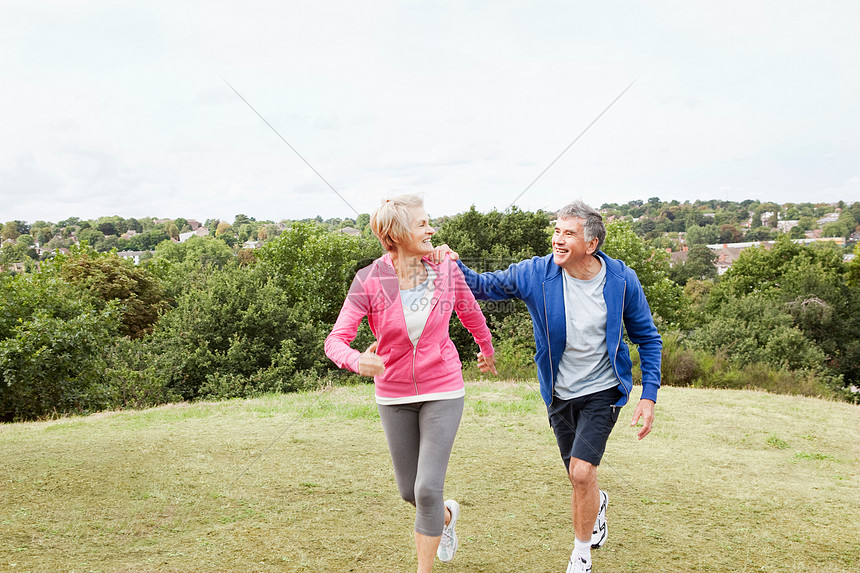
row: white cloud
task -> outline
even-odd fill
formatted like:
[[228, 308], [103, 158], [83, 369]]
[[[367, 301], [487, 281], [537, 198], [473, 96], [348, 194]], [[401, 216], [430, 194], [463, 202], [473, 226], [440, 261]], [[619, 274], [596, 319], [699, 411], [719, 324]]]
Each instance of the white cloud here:
[[[577, 195], [597, 203], [660, 198], [802, 201], [819, 194], [833, 200], [860, 201], [855, 178], [860, 116], [855, 110], [860, 84], [860, 19], [854, 2], [690, 2], [608, 3], [520, 1], [446, 3], [269, 1], [196, 3], [33, 0], [5, 5], [0, 30], [5, 49], [0, 53], [0, 105], [7, 111], [0, 148], [0, 217], [29, 220], [115, 214], [231, 218], [238, 212], [261, 218], [352, 216], [349, 205], [367, 212], [388, 192], [423, 192], [433, 214], [506, 207], [632, 79], [640, 80], [516, 203], [523, 208], [555, 208]], [[226, 79], [344, 197], [344, 202], [224, 83]]]

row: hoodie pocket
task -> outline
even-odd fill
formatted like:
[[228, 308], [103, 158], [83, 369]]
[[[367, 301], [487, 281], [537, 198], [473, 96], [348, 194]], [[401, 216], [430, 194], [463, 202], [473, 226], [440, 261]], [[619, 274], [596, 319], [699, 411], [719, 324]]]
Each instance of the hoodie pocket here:
[[387, 380], [396, 381], [412, 381], [413, 346], [409, 345], [392, 345], [378, 349], [377, 353], [383, 361], [385, 366], [385, 371], [382, 376]]

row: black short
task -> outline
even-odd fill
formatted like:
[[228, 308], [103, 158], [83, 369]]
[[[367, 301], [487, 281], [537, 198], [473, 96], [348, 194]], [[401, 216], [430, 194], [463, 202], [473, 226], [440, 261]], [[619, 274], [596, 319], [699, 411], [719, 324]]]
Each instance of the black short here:
[[571, 458], [581, 459], [598, 467], [604, 452], [608, 438], [618, 418], [620, 407], [614, 406], [622, 396], [621, 390], [617, 387], [565, 401], [555, 396], [548, 409], [549, 421], [555, 434], [562, 458], [568, 471]]

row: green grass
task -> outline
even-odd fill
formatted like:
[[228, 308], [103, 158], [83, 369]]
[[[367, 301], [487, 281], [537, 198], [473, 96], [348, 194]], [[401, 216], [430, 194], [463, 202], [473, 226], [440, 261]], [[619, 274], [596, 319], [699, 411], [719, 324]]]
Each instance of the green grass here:
[[[401, 572], [415, 569], [412, 533], [414, 510], [399, 499], [370, 386], [358, 385], [319, 392], [212, 403], [187, 404], [42, 422], [0, 425], [0, 571], [151, 572]], [[624, 408], [600, 470], [601, 486], [610, 493], [608, 544], [594, 554], [595, 572], [778, 572], [844, 572], [860, 570], [860, 450], [860, 408], [848, 404], [746, 391], [663, 388], [654, 432], [638, 443], [628, 425], [633, 407]], [[468, 384], [466, 408], [448, 474], [446, 494], [459, 500], [463, 509], [458, 528], [461, 545], [454, 563], [435, 569], [452, 572], [563, 572], [572, 543], [567, 480], [534, 382], [476, 382]]]

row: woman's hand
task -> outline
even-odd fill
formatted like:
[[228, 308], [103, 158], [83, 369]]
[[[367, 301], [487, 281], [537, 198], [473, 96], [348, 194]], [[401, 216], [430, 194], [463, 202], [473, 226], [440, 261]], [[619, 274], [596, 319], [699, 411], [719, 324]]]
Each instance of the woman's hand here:
[[359, 357], [358, 368], [360, 375], [372, 377], [383, 373], [385, 368], [384, 363], [380, 357], [376, 353], [378, 346], [378, 341], [375, 342], [369, 346], [365, 352], [361, 353]]
[[477, 362], [480, 372], [491, 372], [496, 375], [498, 374], [495, 364], [496, 363], [494, 355], [488, 356], [484, 356], [480, 351], [477, 355]]

